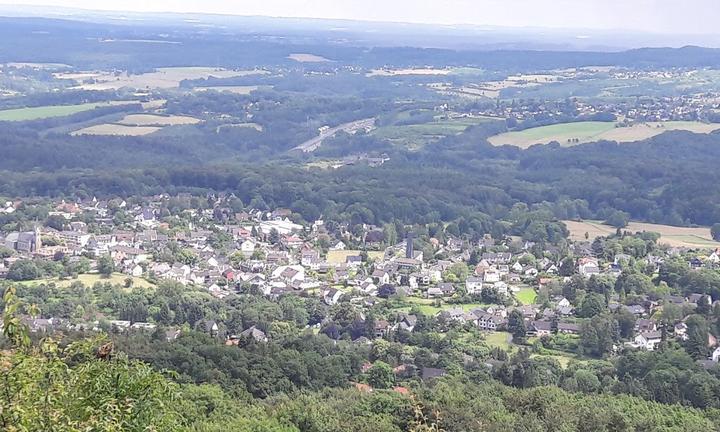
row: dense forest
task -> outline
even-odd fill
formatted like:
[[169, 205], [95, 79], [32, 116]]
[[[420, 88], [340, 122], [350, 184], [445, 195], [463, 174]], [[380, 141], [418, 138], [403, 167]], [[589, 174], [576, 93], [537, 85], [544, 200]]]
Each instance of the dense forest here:
[[715, 161], [720, 155], [720, 134], [702, 135], [671, 131], [645, 142], [632, 144], [601, 143], [565, 148], [556, 145], [538, 146], [525, 150], [508, 147], [494, 147], [484, 142], [483, 130], [445, 139], [415, 153], [393, 152], [390, 161], [377, 168], [361, 164], [334, 170], [308, 170], [289, 160], [257, 164], [204, 161], [197, 153], [209, 149], [192, 145], [192, 138], [188, 137], [171, 142], [134, 144], [131, 138], [106, 138], [107, 149], [99, 154], [86, 150], [101, 145], [98, 139], [75, 140], [48, 148], [49, 143], [16, 135], [4, 146], [2, 196], [127, 196], [160, 193], [225, 191], [234, 193], [247, 205], [259, 208], [288, 207], [310, 220], [321, 215], [339, 220], [358, 218], [364, 223], [379, 224], [396, 219], [411, 223], [428, 223], [484, 214], [494, 218], [503, 218], [514, 204], [521, 203], [551, 211], [558, 218], [588, 218], [605, 219], [617, 209], [634, 219], [677, 225], [711, 225], [720, 221], [720, 190], [707, 186], [718, 183]]

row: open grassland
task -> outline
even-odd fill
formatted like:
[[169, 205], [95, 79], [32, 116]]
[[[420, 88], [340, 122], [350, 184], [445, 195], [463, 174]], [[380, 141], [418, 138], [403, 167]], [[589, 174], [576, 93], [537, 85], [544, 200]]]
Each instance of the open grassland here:
[[324, 57], [313, 54], [307, 53], [293, 53], [288, 56], [289, 59], [299, 62], [304, 63], [318, 63], [331, 62], [333, 61]]
[[[357, 250], [336, 250], [332, 251], [329, 251], [327, 257], [327, 261], [332, 264], [338, 264], [345, 263], [348, 256], [353, 256], [360, 255], [361, 251]], [[376, 259], [384, 257], [384, 252], [380, 251], [368, 251], [368, 257], [371, 259]]]
[[56, 105], [35, 107], [14, 109], [4, 110], [0, 110], [0, 121], [25, 121], [67, 116], [94, 109], [100, 107], [118, 105], [124, 105], [138, 103], [133, 101], [113, 101], [109, 102], [89, 103], [73, 105]]
[[534, 304], [537, 294], [533, 287], [522, 287], [515, 295], [516, 299], [524, 305]]
[[73, 132], [69, 135], [76, 136], [86, 135], [107, 136], [142, 136], [151, 134], [162, 129], [162, 127], [152, 126], [131, 126], [119, 124], [106, 123], [87, 127]]
[[118, 122], [118, 124], [130, 126], [162, 126], [185, 125], [190, 125], [199, 123], [202, 121], [194, 117], [184, 116], [164, 116], [149, 114], [131, 114], [126, 116]]
[[372, 135], [382, 139], [386, 139], [395, 144], [403, 145], [411, 149], [417, 149], [429, 143], [436, 141], [445, 137], [459, 134], [471, 127], [484, 123], [497, 120], [486, 117], [473, 117], [469, 118], [455, 118], [445, 119], [435, 118], [432, 122], [420, 124], [396, 125], [383, 126], [373, 130]]
[[96, 282], [105, 283], [110, 283], [114, 285], [124, 285], [127, 278], [133, 279], [133, 287], [142, 287], [147, 288], [156, 286], [144, 279], [119, 273], [113, 273], [110, 278], [105, 278], [96, 273], [91, 273], [89, 274], [81, 274], [75, 279], [66, 279], [60, 280], [56, 278], [50, 279], [42, 279], [20, 282], [21, 285], [31, 286], [43, 284], [48, 284], [52, 283], [59, 287], [64, 288], [71, 286], [74, 282], [80, 282], [87, 286], [93, 286]]
[[[661, 237], [658, 243], [667, 244], [673, 247], [702, 248], [715, 248], [720, 247], [720, 242], [713, 241], [710, 233], [710, 229], [706, 227], [693, 228], [635, 222], [632, 222], [622, 230], [632, 232], [647, 231], [660, 233]], [[589, 241], [591, 241], [597, 237], [610, 235], [616, 233], [616, 228], [608, 225], [605, 225], [598, 221], [563, 221], [569, 229], [571, 240], [585, 240], [585, 235], [587, 232]]]
[[125, 73], [119, 74], [108, 72], [96, 72], [93, 76], [80, 80], [76, 79], [77, 74], [68, 76], [59, 75], [56, 77], [71, 79], [82, 82], [77, 88], [88, 90], [115, 90], [123, 88], [133, 88], [137, 89], [156, 88], [166, 89], [177, 88], [183, 80], [205, 79], [210, 77], [221, 78], [229, 78], [242, 76], [265, 74], [269, 72], [262, 70], [239, 70], [239, 71], [208, 67], [170, 67], [168, 68], [159, 68], [152, 72], [135, 75], [129, 75]]
[[583, 122], [565, 123], [528, 129], [521, 131], [508, 132], [491, 137], [487, 140], [494, 145], [510, 145], [525, 148], [538, 144], [545, 144], [556, 141], [565, 147], [584, 143], [602, 141], [633, 142], [648, 139], [667, 131], [682, 130], [698, 133], [709, 133], [720, 129], [720, 124], [713, 124], [697, 122], [679, 122], [654, 122], [638, 124], [628, 127], [618, 127], [612, 122]]

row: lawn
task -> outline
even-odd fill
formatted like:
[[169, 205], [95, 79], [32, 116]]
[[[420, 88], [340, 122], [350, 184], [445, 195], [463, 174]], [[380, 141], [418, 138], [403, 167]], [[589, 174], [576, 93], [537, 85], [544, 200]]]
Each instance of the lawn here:
[[133, 280], [133, 286], [146, 288], [155, 286], [155, 285], [142, 278], [132, 277], [131, 276], [119, 273], [115, 273], [109, 278], [104, 278], [100, 275], [96, 273], [84, 274], [78, 276], [77, 279], [68, 279], [58, 280], [57, 278], [47, 279], [40, 279], [20, 282], [20, 284], [28, 286], [53, 283], [58, 287], [65, 288], [78, 281], [87, 286], [93, 286], [96, 282], [124, 285], [126, 279], [130, 276]]
[[480, 303], [454, 304], [443, 303], [441, 307], [434, 306], [435, 301], [433, 299], [429, 299], [417, 297], [405, 297], [405, 302], [411, 304], [408, 306], [402, 307], [398, 309], [408, 313], [413, 307], [417, 307], [423, 314], [432, 316], [435, 315], [441, 311], [457, 308], [461, 308], [465, 311], [468, 312], [474, 309], [488, 307], [489, 305]]
[[487, 345], [493, 348], [500, 348], [506, 350], [512, 350], [518, 347], [510, 342], [512, 337], [510, 333], [504, 332], [487, 332], [489, 333], [484, 333], [485, 341]]
[[[0, 110], [0, 121], [25, 121], [66, 116], [94, 109], [101, 106], [109, 106], [108, 102], [90, 103], [75, 105], [58, 105], [4, 110]], [[134, 103], [132, 102], [122, 102], [125, 104]]]
[[712, 124], [697, 122], [659, 122], [638, 124], [628, 127], [617, 127], [615, 122], [579, 122], [565, 123], [526, 129], [527, 130], [508, 132], [491, 137], [487, 140], [494, 145], [512, 145], [524, 148], [537, 144], [546, 144], [555, 140], [563, 146], [568, 146], [604, 140], [620, 142], [633, 142], [647, 139], [667, 131], [676, 130], [684, 130], [699, 133], [709, 133], [720, 128], [720, 124]]
[[525, 287], [521, 288], [519, 292], [515, 293], [515, 298], [519, 301], [524, 305], [534, 304], [537, 295], [536, 291], [531, 287]]

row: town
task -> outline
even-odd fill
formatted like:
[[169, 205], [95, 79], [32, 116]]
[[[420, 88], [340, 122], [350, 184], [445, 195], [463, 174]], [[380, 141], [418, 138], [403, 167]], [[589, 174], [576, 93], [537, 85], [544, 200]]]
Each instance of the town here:
[[[325, 315], [307, 326], [334, 339], [347, 338], [369, 344], [375, 339], [395, 340], [398, 333], [412, 333], [421, 315], [431, 318], [434, 326], [444, 332], [457, 327], [475, 327], [498, 347], [531, 346], [572, 357], [612, 355], [628, 348], [652, 351], [670, 339], [684, 345], [698, 331], [694, 316], [720, 310], [718, 276], [720, 248], [684, 248], [660, 246], [654, 233], [621, 233], [619, 238], [540, 244], [514, 237], [494, 238], [488, 234], [474, 240], [446, 232], [429, 233], [421, 227], [382, 227], [331, 222], [320, 219], [307, 223], [287, 209], [263, 210], [244, 208], [233, 195], [185, 196], [158, 195], [130, 203], [124, 199], [40, 202], [7, 201], [1, 210], [7, 226], [33, 226], [30, 231], [5, 231], [0, 237], [2, 256], [0, 276], [23, 285], [71, 286], [86, 277], [95, 284], [112, 283], [130, 289], [134, 286], [157, 286], [168, 281], [202, 290], [219, 300], [250, 294], [277, 301], [285, 297], [316, 298], [327, 307]], [[68, 330], [155, 331], [159, 323], [147, 312], [136, 315], [76, 314], [74, 309], [63, 315], [26, 316], [28, 327], [37, 332]], [[268, 323], [228, 331], [221, 321], [202, 318], [191, 323], [234, 345], [244, 337], [268, 341]], [[720, 360], [718, 341], [706, 330], [704, 346], [694, 347], [697, 360], [708, 369]], [[604, 311], [616, 318], [616, 334], [597, 344], [586, 340]], [[343, 329], [333, 323], [331, 308], [347, 307], [357, 311], [359, 331]], [[686, 273], [694, 283], [678, 293], [669, 290], [670, 272]], [[165, 328], [168, 337], [176, 338], [182, 327]], [[711, 291], [706, 291], [708, 274], [713, 279]], [[365, 327], [372, 312], [372, 329]], [[656, 287], [651, 277], [663, 279]]]

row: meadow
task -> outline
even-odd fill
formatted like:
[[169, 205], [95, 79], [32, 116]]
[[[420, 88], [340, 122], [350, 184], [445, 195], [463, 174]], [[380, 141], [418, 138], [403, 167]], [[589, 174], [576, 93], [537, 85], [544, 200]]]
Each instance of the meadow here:
[[556, 141], [563, 146], [571, 146], [584, 143], [601, 141], [632, 142], [644, 140], [671, 130], [683, 130], [698, 133], [710, 133], [720, 128], [720, 124], [714, 124], [695, 122], [672, 121], [670, 122], [654, 122], [638, 124], [628, 127], [616, 127], [615, 122], [580, 122], [566, 123], [532, 128], [520, 131], [508, 132], [491, 137], [487, 140], [494, 145], [510, 145], [525, 148], [538, 144], [545, 144]]
[[381, 126], [373, 131], [372, 135], [382, 139], [386, 139], [392, 143], [402, 145], [410, 149], [418, 149], [428, 144], [448, 136], [456, 135], [462, 133], [470, 127], [496, 120], [491, 118], [483, 117], [471, 117], [469, 118], [451, 118], [447, 119], [435, 118], [431, 122], [418, 124], [396, 125]]
[[[661, 237], [659, 241], [660, 244], [667, 244], [672, 247], [703, 248], [716, 248], [720, 247], [720, 242], [713, 241], [710, 233], [710, 229], [706, 227], [694, 227], [694, 228], [636, 222], [632, 222], [623, 230], [631, 232], [646, 231], [659, 233]], [[573, 240], [585, 240], [585, 235], [587, 232], [589, 241], [591, 241], [597, 237], [610, 235], [616, 233], [616, 228], [606, 225], [599, 221], [571, 221], [569, 220], [564, 222], [570, 232], [570, 238]]]
[[0, 121], [24, 121], [37, 120], [46, 118], [61, 117], [67, 116], [105, 106], [132, 104], [134, 101], [115, 101], [111, 102], [107, 102], [89, 103], [73, 105], [54, 105], [14, 109], [0, 110]]

